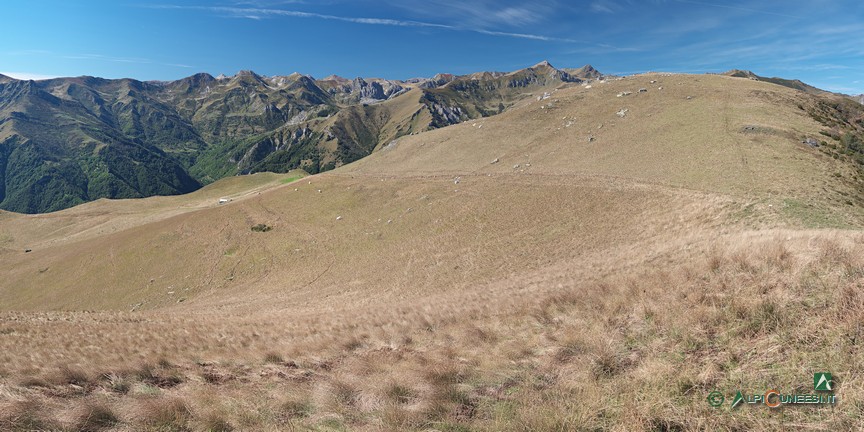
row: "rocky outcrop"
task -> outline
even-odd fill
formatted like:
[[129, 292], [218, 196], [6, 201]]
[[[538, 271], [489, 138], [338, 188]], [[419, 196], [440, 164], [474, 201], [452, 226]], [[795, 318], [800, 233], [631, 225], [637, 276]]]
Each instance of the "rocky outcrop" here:
[[579, 68], [571, 69], [562, 69], [566, 72], [572, 77], [579, 78], [585, 80], [597, 80], [602, 79], [604, 75], [592, 66], [592, 65], [588, 64]]
[[397, 81], [371, 78], [372, 79], [366, 79], [358, 77], [350, 81], [344, 78], [333, 75], [326, 78], [320, 81], [333, 98], [343, 103], [374, 103], [390, 99], [408, 90]]
[[457, 79], [457, 76], [452, 74], [440, 73], [427, 80], [419, 84], [419, 87], [424, 88], [435, 88], [440, 87], [449, 83]]

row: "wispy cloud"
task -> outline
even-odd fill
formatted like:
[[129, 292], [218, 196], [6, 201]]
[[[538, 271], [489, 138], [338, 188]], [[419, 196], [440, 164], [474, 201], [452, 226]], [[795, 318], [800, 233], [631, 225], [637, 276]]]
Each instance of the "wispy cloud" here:
[[178, 63], [157, 61], [152, 59], [136, 57], [123, 57], [91, 53], [58, 53], [46, 50], [31, 49], [33, 50], [23, 50], [7, 52], [8, 55], [14, 55], [44, 57], [57, 59], [84, 60], [119, 63], [142, 64], [148, 64], [173, 67], [188, 69], [195, 67], [191, 65]]
[[266, 8], [250, 8], [215, 6], [191, 6], [169, 5], [152, 5], [147, 7], [159, 9], [202, 10], [224, 14], [230, 17], [260, 19], [264, 17], [271, 17], [276, 16], [302, 18], [309, 18], [338, 21], [362, 24], [410, 27], [425, 27], [449, 29], [454, 29], [455, 27], [443, 24], [432, 23], [419, 21], [379, 18], [357, 17], [341, 16], [291, 10]]
[[571, 43], [578, 43], [578, 41], [571, 39], [550, 37], [546, 36], [530, 34], [516, 33], [507, 32], [493, 31], [478, 29], [473, 29], [474, 32], [487, 35], [497, 36], [501, 36], [519, 38], [543, 41], [553, 41]]
[[290, 4], [304, 4], [308, 2], [301, 0], [237, 0], [232, 3], [236, 6], [249, 6], [259, 8], [266, 8], [280, 6]]
[[607, 13], [611, 14], [619, 11], [620, 9], [616, 4], [608, 1], [596, 1], [591, 3], [589, 7], [590, 10], [597, 13]]
[[519, 28], [538, 24], [545, 21], [557, 11], [558, 1], [532, 2], [505, 0], [477, 0], [473, 1], [455, 0], [391, 0], [387, 2], [411, 15], [427, 17], [434, 17], [461, 26], [491, 30], [500, 30], [500, 27]]
[[678, 2], [683, 3], [719, 8], [742, 11], [751, 13], [769, 15], [800, 19], [804, 19], [804, 17], [776, 12], [764, 10], [755, 9], [733, 5], [725, 4], [713, 3], [689, 0], [677, 0]]
[[68, 55], [62, 55], [59, 57], [68, 59], [89, 60], [122, 63], [151, 64], [183, 68], [193, 68], [194, 66], [185, 64], [161, 62], [146, 58], [128, 57], [119, 57], [97, 54], [72, 54]]
[[519, 26], [531, 24], [538, 22], [541, 18], [541, 14], [538, 13], [536, 9], [534, 10], [522, 7], [507, 7], [503, 9], [492, 11], [491, 15], [494, 19], [496, 21], [515, 26]]
[[[474, 28], [461, 25], [442, 24], [424, 21], [369, 17], [361, 17], [343, 16], [291, 10], [267, 8], [248, 8], [217, 6], [152, 5], [151, 8], [204, 10], [216, 13], [220, 13], [233, 18], [260, 19], [264, 17], [287, 17], [328, 20], [370, 25], [428, 28], [458, 31], [465, 31], [492, 36], [526, 39], [539, 41], [573, 43], [579, 43], [577, 40], [530, 33], [501, 31], [483, 28]], [[527, 19], [524, 13], [511, 8], [500, 11], [500, 18], [504, 20], [518, 21]]]
[[602, 43], [596, 44], [588, 44], [565, 51], [566, 54], [597, 55], [607, 55], [611, 53], [632, 53], [645, 51], [645, 48], [633, 47], [620, 47]]

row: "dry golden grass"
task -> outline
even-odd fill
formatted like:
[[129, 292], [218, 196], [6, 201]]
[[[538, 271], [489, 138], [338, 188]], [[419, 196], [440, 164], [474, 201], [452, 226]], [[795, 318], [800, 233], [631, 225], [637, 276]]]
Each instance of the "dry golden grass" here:
[[[177, 357], [152, 363], [131, 363], [119, 370], [95, 359], [87, 367], [10, 365], [1, 382], [3, 425], [22, 430], [35, 425], [110, 427], [120, 430], [281, 430], [293, 428], [371, 430], [539, 430], [772, 429], [801, 426], [839, 430], [862, 426], [861, 396], [861, 323], [864, 318], [864, 237], [860, 234], [778, 231], [755, 239], [737, 235], [716, 238], [713, 245], [691, 251], [689, 262], [661, 268], [643, 267], [591, 282], [573, 278], [551, 288], [540, 282], [535, 288], [464, 305], [453, 315], [445, 311], [456, 306], [441, 298], [399, 308], [359, 307], [349, 315], [322, 317], [313, 323], [324, 330], [286, 336], [287, 344], [274, 335], [282, 327], [277, 320], [256, 319], [256, 332], [271, 344], [249, 344], [242, 356], [193, 360], [194, 354], [179, 349]], [[838, 378], [840, 404], [835, 409], [789, 408], [775, 412], [765, 408], [713, 409], [704, 400], [710, 390], [806, 388], [814, 371], [831, 370]], [[154, 342], [195, 338], [213, 340], [212, 334], [244, 325], [244, 318], [200, 315], [197, 329], [170, 330], [174, 316], [153, 313], [148, 317], [169, 327], [150, 333]], [[65, 323], [86, 322], [94, 332], [116, 324], [100, 322], [90, 314], [56, 314]], [[231, 345], [242, 345], [257, 336], [242, 330], [223, 335]], [[94, 418], [67, 412], [67, 401], [92, 409]], [[140, 332], [138, 325], [124, 324], [124, 332]], [[63, 333], [78, 344], [83, 333]], [[122, 352], [131, 348], [122, 344], [109, 349]], [[35, 377], [42, 384], [29, 386], [25, 381]]]
[[[99, 202], [51, 215], [23, 216], [0, 213], [0, 430], [361, 430], [375, 431], [694, 430], [861, 429], [864, 425], [861, 342], [864, 311], [864, 239], [860, 207], [839, 205], [836, 197], [853, 193], [856, 185], [825, 174], [849, 168], [800, 146], [796, 137], [819, 130], [793, 103], [807, 97], [768, 84], [720, 77], [674, 77], [642, 77], [556, 91], [551, 109], [533, 101], [501, 116], [410, 137], [360, 163], [283, 186], [277, 177], [250, 179], [251, 195], [231, 185], [203, 197], [173, 197], [170, 206], [153, 201]], [[769, 387], [807, 390], [816, 371], [834, 372], [840, 404], [832, 408], [711, 408], [705, 399], [711, 390], [760, 392]], [[664, 90], [615, 99], [615, 92], [641, 86], [649, 79], [663, 80]], [[777, 132], [754, 137], [739, 132], [745, 124], [757, 124]], [[239, 199], [220, 207], [211, 201], [230, 189]], [[622, 103], [631, 110], [623, 120], [614, 115]], [[259, 223], [274, 228], [264, 233], [249, 229]], [[30, 254], [16, 249], [24, 243], [36, 245]]]

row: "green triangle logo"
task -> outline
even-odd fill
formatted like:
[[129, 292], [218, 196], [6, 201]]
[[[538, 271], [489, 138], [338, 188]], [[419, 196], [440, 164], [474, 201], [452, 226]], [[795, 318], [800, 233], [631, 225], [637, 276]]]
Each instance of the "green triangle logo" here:
[[826, 372], [814, 373], [814, 389], [817, 391], [832, 391], [833, 381], [831, 373]]
[[739, 390], [733, 400], [731, 407], [732, 408], [734, 409], [738, 405], [744, 400], [744, 398], [740, 390]]

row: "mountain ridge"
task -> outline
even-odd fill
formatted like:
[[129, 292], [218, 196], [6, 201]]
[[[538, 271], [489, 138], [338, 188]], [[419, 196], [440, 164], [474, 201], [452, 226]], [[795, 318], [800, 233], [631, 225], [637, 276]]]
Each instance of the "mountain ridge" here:
[[[400, 137], [502, 113], [525, 99], [549, 94], [559, 88], [605, 78], [590, 64], [575, 69], [557, 68], [545, 60], [531, 66], [510, 72], [485, 71], [464, 75], [439, 73], [432, 77], [403, 80], [358, 77], [349, 79], [333, 75], [320, 79], [298, 73], [269, 77], [245, 69], [229, 77], [198, 73], [173, 81], [139, 81], [131, 78], [109, 79], [87, 76], [33, 80], [0, 79], [0, 209], [26, 213], [38, 213], [54, 211], [99, 198], [129, 198], [186, 193], [226, 176], [266, 171], [279, 172], [300, 169], [313, 174], [353, 162]], [[828, 94], [798, 81], [762, 78], [748, 71], [732, 70], [727, 75], [762, 80], [816, 94]]]
[[820, 89], [805, 83], [797, 79], [787, 79], [776, 77], [766, 77], [758, 75], [749, 70], [732, 69], [720, 75], [724, 75], [739, 78], [745, 78], [749, 79], [769, 82], [813, 94], [838, 94]]

